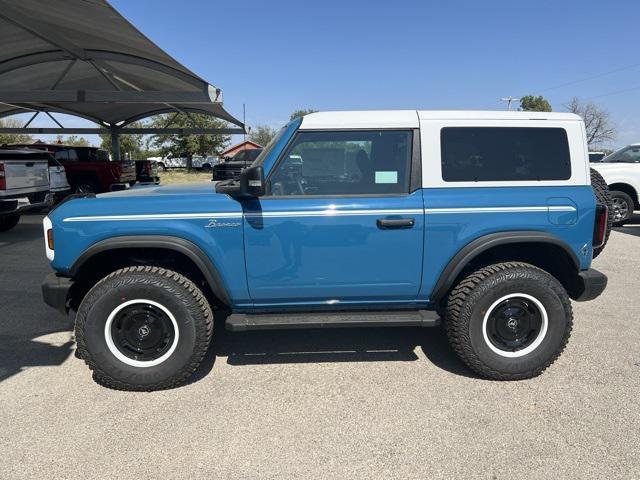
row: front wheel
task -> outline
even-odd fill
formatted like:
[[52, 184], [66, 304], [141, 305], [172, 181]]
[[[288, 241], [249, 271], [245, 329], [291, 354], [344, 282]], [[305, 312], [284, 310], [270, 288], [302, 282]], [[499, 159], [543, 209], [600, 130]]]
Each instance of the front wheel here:
[[611, 198], [613, 213], [613, 226], [620, 227], [633, 216], [634, 208], [634, 203], [632, 198], [627, 193], [620, 191], [611, 191]]
[[0, 216], [0, 232], [5, 232], [12, 229], [18, 225], [20, 219], [20, 215], [15, 214], [11, 215]]
[[212, 336], [213, 314], [203, 293], [187, 278], [175, 272], [158, 267], [137, 266], [121, 269], [109, 275], [96, 284], [83, 299], [77, 313], [75, 326], [78, 354], [94, 372], [94, 379], [99, 383], [111, 388], [126, 390], [149, 391], [174, 387], [185, 381], [199, 365], [207, 350]]
[[474, 272], [457, 285], [449, 296], [446, 315], [447, 335], [454, 350], [471, 369], [484, 377], [496, 380], [517, 380], [531, 378], [540, 374], [557, 359], [565, 347], [571, 332], [573, 318], [570, 300], [563, 286], [550, 274], [530, 264], [515, 262], [508, 262], [489, 266]]

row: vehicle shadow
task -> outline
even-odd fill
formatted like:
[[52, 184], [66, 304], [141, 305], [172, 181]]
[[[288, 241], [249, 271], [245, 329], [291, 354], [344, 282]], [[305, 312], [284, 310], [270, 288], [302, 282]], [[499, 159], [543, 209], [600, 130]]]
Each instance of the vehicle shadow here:
[[0, 322], [0, 383], [29, 367], [55, 366], [62, 365], [74, 352], [74, 342], [69, 339], [69, 335], [65, 335], [66, 341], [59, 343], [50, 343], [40, 338], [53, 334], [63, 332], [71, 332], [73, 323], [61, 317], [54, 320], [44, 319], [40, 324], [50, 328], [41, 328], [29, 329], [28, 326], [20, 330], [18, 335], [9, 329], [4, 322]]
[[613, 230], [617, 232], [640, 237], [640, 214], [636, 214], [628, 221], [627, 221], [623, 227], [615, 227]]
[[0, 248], [6, 247], [11, 245], [15, 246], [16, 244], [29, 242], [34, 240], [43, 238], [43, 228], [41, 222], [36, 222], [31, 220], [25, 221], [25, 217], [22, 217], [18, 225], [9, 231], [0, 233]]
[[224, 329], [224, 316], [216, 318], [213, 346], [202, 365], [201, 372], [196, 372], [198, 379], [204, 377], [211, 370], [216, 357], [227, 357], [227, 364], [237, 366], [279, 364], [331, 362], [404, 362], [421, 360], [416, 353], [416, 347], [420, 349], [431, 363], [439, 368], [461, 376], [478, 378], [451, 350], [443, 327], [429, 328], [396, 327], [376, 328], [318, 329], [235, 332], [230, 332]]

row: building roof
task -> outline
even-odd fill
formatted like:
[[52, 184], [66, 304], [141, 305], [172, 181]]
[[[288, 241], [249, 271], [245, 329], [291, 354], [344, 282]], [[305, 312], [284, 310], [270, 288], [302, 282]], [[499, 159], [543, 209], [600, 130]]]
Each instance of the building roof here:
[[419, 128], [419, 120], [529, 120], [580, 121], [580, 117], [570, 113], [542, 112], [498, 111], [473, 111], [453, 110], [447, 111], [425, 110], [380, 110], [378, 111], [338, 111], [316, 112], [304, 116], [300, 128], [305, 129], [344, 128]]
[[174, 59], [147, 38], [122, 16], [105, 0], [0, 0], [0, 117], [31, 111], [59, 112], [73, 114], [107, 126], [124, 126], [131, 122], [151, 115], [173, 111], [197, 112], [214, 116], [239, 126], [243, 125], [223, 108], [221, 90], [211, 85]]
[[227, 149], [219, 155], [221, 156], [225, 156], [232, 152], [243, 149], [247, 149], [245, 148], [251, 145], [252, 149], [263, 148], [263, 146], [255, 142], [248, 140], [247, 140], [240, 143], [234, 145]]

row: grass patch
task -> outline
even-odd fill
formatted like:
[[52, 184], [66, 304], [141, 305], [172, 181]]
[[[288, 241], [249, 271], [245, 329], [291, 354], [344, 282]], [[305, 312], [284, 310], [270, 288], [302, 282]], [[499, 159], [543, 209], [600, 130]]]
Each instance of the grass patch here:
[[170, 170], [163, 172], [159, 172], [160, 179], [160, 183], [165, 185], [169, 184], [173, 184], [195, 182], [202, 182], [211, 181], [212, 177], [212, 172], [201, 172], [197, 171], [187, 172], [186, 169], [176, 169], [174, 170]]

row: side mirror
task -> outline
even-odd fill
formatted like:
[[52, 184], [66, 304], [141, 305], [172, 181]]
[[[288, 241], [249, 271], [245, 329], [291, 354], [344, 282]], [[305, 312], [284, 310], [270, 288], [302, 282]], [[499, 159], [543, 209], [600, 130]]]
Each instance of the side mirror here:
[[240, 177], [240, 191], [242, 196], [255, 197], [259, 197], [265, 195], [265, 186], [264, 171], [262, 165], [248, 167], [241, 172]]

